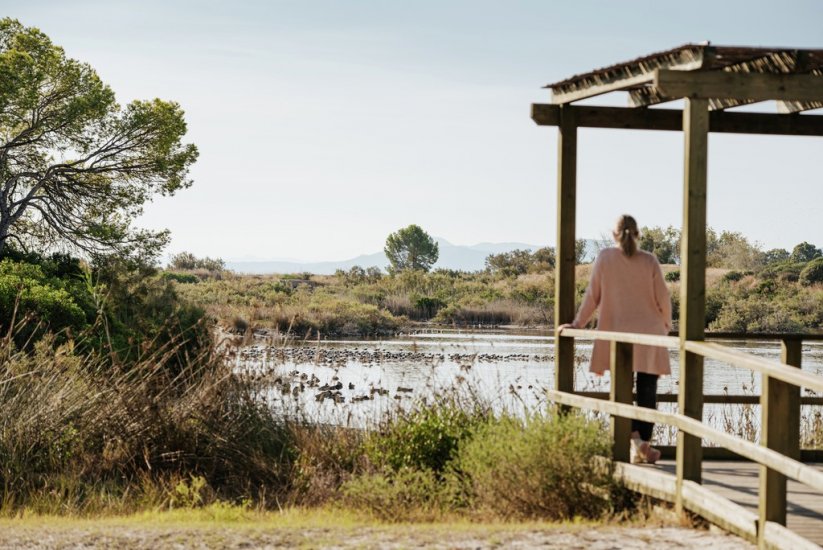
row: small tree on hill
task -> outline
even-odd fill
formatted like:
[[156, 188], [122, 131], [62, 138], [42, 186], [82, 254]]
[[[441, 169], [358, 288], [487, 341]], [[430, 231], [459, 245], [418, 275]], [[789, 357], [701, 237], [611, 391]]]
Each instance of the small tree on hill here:
[[403, 271], [407, 270], [420, 271], [428, 271], [437, 260], [439, 255], [439, 247], [432, 237], [417, 225], [413, 224], [389, 235], [386, 241], [384, 251], [391, 264], [390, 269], [394, 271]]
[[767, 265], [779, 262], [783, 262], [790, 259], [790, 253], [784, 249], [771, 249], [765, 252], [763, 256], [764, 262]]
[[804, 242], [795, 246], [790, 257], [791, 261], [796, 262], [801, 262], [805, 263], [819, 257], [823, 256], [823, 251], [812, 244]]

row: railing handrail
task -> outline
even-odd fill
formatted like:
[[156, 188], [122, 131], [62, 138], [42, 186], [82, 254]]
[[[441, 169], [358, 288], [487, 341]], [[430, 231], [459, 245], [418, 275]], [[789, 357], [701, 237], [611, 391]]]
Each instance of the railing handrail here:
[[[823, 376], [817, 375], [780, 362], [753, 356], [746, 353], [730, 349], [715, 343], [687, 340], [684, 344], [686, 350], [708, 358], [719, 360], [740, 368], [746, 368], [788, 383], [823, 393]], [[672, 336], [654, 335], [625, 332], [564, 328], [558, 331], [558, 335], [633, 344], [639, 344], [674, 349], [678, 349], [680, 345], [680, 339]]]
[[560, 404], [602, 412], [621, 417], [648, 422], [672, 425], [689, 434], [706, 439], [718, 445], [818, 490], [823, 492], [823, 472], [795, 460], [775, 451], [707, 426], [698, 420], [681, 414], [665, 412], [633, 405], [597, 399], [555, 390], [546, 390], [548, 399]]
[[[768, 333], [762, 332], [751, 333], [729, 332], [706, 332], [703, 339], [710, 340], [718, 339], [735, 340], [793, 340], [816, 341], [823, 341], [823, 333], [782, 333], [772, 332]], [[595, 338], [587, 333], [603, 333], [630, 334], [614, 331], [598, 331], [591, 329], [580, 329], [564, 328], [559, 332], [565, 336], [571, 336], [583, 338]], [[666, 336], [673, 337], [679, 340], [679, 333], [676, 331], [671, 331]], [[655, 335], [645, 335], [648, 336], [657, 336]]]
[[633, 344], [647, 345], [672, 349], [679, 349], [680, 342], [677, 337], [664, 335], [643, 334], [627, 332], [609, 331], [582, 329], [564, 328], [559, 331], [560, 336], [566, 336], [618, 342]]
[[808, 372], [784, 363], [753, 356], [747, 353], [727, 348], [715, 343], [686, 341], [684, 345], [686, 350], [700, 355], [727, 363], [740, 368], [746, 368], [790, 384], [823, 393], [823, 376]]
[[[703, 404], [737, 404], [760, 405], [762, 395], [754, 394], [710, 394], [703, 393]], [[609, 400], [610, 396], [609, 392], [603, 391], [574, 391], [575, 395]], [[678, 397], [677, 393], [657, 393], [657, 403], [678, 403]], [[823, 405], [823, 396], [808, 396], [800, 396], [800, 405]], [[636, 401], [636, 395], [634, 392], [631, 397]]]

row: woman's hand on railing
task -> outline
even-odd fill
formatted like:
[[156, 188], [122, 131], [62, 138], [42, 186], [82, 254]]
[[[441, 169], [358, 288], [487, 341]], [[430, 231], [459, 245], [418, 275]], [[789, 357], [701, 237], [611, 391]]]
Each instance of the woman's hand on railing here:
[[556, 332], [559, 333], [557, 334], [562, 333], [563, 329], [570, 328], [575, 329], [573, 328], [577, 328], [574, 323], [566, 323], [557, 327]]

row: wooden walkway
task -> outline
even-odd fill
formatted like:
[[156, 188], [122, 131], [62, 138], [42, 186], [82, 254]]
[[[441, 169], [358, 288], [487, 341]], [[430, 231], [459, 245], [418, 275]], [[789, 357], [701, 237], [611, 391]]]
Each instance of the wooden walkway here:
[[[737, 461], [703, 461], [703, 485], [720, 495], [740, 505], [756, 515], [758, 511], [758, 503], [759, 465], [751, 462]], [[799, 535], [823, 547], [823, 496], [800, 483], [789, 479], [788, 486], [787, 527]], [[665, 460], [651, 467], [675, 475], [675, 461]], [[823, 463], [809, 464], [823, 472]]]

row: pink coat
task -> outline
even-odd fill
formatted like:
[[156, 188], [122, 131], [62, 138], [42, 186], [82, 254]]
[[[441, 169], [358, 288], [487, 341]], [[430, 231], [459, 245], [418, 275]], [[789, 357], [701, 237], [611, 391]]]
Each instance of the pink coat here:
[[[601, 251], [594, 263], [588, 287], [573, 326], [584, 327], [599, 307], [598, 330], [664, 335], [668, 333], [672, 325], [671, 299], [658, 261], [653, 254], [639, 250], [631, 257], [625, 255], [620, 248], [612, 247]], [[666, 349], [652, 346], [634, 345], [633, 371], [661, 375], [670, 373], [669, 355]], [[609, 369], [609, 341], [596, 340], [594, 344], [590, 368], [593, 373], [601, 374]]]

